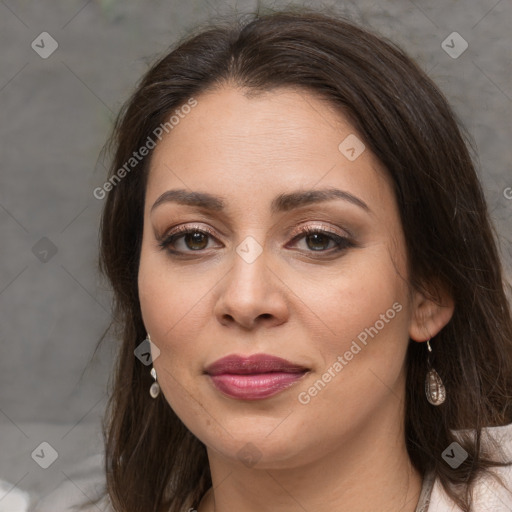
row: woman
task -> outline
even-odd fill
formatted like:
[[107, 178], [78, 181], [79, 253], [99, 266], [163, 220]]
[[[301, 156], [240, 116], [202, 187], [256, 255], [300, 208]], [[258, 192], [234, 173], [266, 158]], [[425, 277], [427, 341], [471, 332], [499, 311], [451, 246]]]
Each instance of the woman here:
[[388, 511], [489, 510], [510, 510], [510, 435], [512, 416], [512, 324], [501, 268], [484, 197], [461, 132], [444, 97], [422, 71], [396, 46], [346, 21], [310, 11], [257, 16], [241, 24], [221, 24], [192, 35], [150, 69], [119, 116], [112, 141], [116, 152], [105, 190], [107, 195], [101, 228], [101, 268], [113, 286], [116, 302], [115, 315], [122, 340], [106, 426], [106, 461], [108, 498], [114, 511], [292, 511], [313, 510]]

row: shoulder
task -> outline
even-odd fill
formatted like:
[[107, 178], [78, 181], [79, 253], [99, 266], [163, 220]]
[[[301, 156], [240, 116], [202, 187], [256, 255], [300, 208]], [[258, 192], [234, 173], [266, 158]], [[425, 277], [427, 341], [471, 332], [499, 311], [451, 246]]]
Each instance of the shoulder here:
[[[490, 476], [482, 476], [475, 484], [473, 492], [473, 512], [510, 512], [512, 508], [512, 465], [504, 467], [496, 467], [491, 470], [500, 478], [504, 486]], [[483, 432], [483, 443], [493, 440], [503, 453], [495, 455], [502, 461], [512, 461], [512, 423], [506, 426], [486, 428]], [[460, 508], [447, 496], [438, 480], [436, 480], [432, 492], [428, 512], [461, 512]]]
[[0, 479], [0, 511], [17, 512], [26, 512], [29, 510], [30, 500], [30, 494], [21, 490], [15, 486], [15, 484]]

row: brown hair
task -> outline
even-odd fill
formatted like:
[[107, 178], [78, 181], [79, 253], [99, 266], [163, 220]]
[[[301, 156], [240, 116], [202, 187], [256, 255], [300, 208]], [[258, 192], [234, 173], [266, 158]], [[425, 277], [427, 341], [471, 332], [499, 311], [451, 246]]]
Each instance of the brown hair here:
[[[438, 408], [428, 404], [424, 394], [424, 381], [427, 370], [424, 344], [408, 344], [405, 416], [406, 443], [411, 461], [422, 474], [433, 470], [450, 496], [465, 510], [470, 510], [472, 482], [483, 472], [500, 464], [481, 451], [481, 428], [512, 422], [512, 321], [493, 230], [484, 197], [468, 148], [468, 139], [443, 95], [421, 69], [392, 43], [340, 17], [303, 9], [253, 15], [199, 28], [151, 67], [119, 114], [110, 143], [115, 152], [109, 176], [113, 176], [175, 110], [203, 92], [228, 83], [256, 92], [281, 87], [298, 87], [320, 95], [345, 114], [367, 146], [383, 164], [392, 180], [405, 236], [411, 287], [430, 293], [434, 282], [448, 290], [456, 303], [452, 319], [432, 342], [435, 358], [432, 362], [447, 388], [446, 402]], [[205, 446], [188, 430], [161, 395], [155, 401], [147, 394], [152, 381], [147, 367], [134, 357], [134, 350], [146, 336], [139, 303], [137, 281], [142, 234], [145, 187], [149, 164], [149, 156], [114, 186], [106, 198], [101, 224], [100, 269], [113, 285], [115, 324], [121, 343], [105, 422], [107, 493], [116, 511], [176, 512], [195, 506], [212, 483]], [[440, 456], [455, 439], [470, 454], [456, 470], [449, 467]], [[476, 435], [461, 439], [453, 436], [454, 429], [470, 429]]]

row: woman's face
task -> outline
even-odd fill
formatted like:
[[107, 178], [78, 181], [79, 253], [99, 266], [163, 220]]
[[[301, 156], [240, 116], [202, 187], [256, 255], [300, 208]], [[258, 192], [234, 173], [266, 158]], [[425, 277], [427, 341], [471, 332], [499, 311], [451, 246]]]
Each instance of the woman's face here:
[[[247, 98], [241, 89], [227, 86], [196, 97], [197, 103], [159, 143], [153, 153], [146, 191], [143, 236], [138, 284], [144, 324], [161, 354], [153, 361], [164, 397], [191, 432], [221, 458], [273, 468], [304, 464], [365, 437], [375, 439], [401, 427], [405, 381], [404, 360], [414, 317], [412, 295], [408, 292], [404, 239], [392, 187], [375, 157], [361, 143], [351, 125], [325, 102], [307, 92], [282, 89]], [[230, 355], [245, 357], [261, 353], [288, 360], [295, 368], [244, 366], [244, 362], [218, 369], [217, 377], [205, 372], [213, 362]]]

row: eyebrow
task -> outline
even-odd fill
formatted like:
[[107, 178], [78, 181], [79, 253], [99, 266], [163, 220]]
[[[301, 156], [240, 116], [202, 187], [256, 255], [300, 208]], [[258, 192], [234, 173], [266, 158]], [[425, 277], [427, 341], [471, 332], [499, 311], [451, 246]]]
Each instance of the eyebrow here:
[[[372, 211], [364, 201], [350, 193], [336, 188], [321, 189], [302, 191], [301, 190], [280, 194], [273, 199], [270, 209], [272, 214], [289, 211], [295, 209], [313, 204], [336, 199], [347, 201], [359, 207], [368, 212]], [[167, 191], [160, 195], [151, 208], [151, 212], [164, 203], [172, 202], [188, 206], [193, 206], [214, 211], [222, 211], [225, 207], [225, 203], [222, 197], [208, 193], [193, 191], [191, 192], [184, 189], [173, 189]]]

